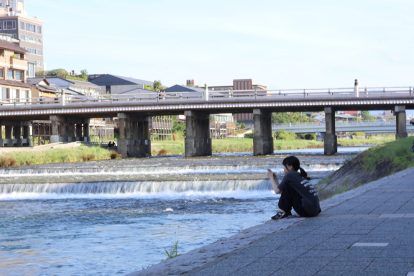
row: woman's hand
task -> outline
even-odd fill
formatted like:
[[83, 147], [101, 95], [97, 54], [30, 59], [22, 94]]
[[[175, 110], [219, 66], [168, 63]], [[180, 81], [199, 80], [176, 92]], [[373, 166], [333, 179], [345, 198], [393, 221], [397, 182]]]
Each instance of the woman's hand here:
[[280, 194], [280, 189], [279, 191], [278, 185], [279, 183], [278, 182], [277, 175], [270, 169], [268, 169], [268, 176], [272, 184], [272, 188], [273, 190], [276, 194]]

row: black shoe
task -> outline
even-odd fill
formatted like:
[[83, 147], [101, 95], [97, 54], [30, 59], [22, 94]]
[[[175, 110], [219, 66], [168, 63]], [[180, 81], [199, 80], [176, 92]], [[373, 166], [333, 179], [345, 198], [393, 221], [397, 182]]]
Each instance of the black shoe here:
[[279, 210], [275, 215], [271, 217], [272, 220], [276, 220], [286, 218], [292, 215], [291, 214], [290, 212], [286, 212], [282, 210]]

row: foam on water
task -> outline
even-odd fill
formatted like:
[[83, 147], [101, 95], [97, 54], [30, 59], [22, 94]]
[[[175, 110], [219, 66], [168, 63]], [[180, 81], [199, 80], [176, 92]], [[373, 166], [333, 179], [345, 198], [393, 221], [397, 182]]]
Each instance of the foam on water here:
[[32, 192], [20, 193], [14, 192], [6, 194], [0, 194], [0, 201], [34, 200], [48, 200], [79, 199], [87, 200], [100, 199], [152, 199], [165, 200], [188, 199], [194, 200], [199, 199], [227, 198], [242, 199], [254, 199], [261, 198], [261, 199], [269, 197], [276, 198], [274, 192], [270, 190], [260, 191], [240, 191], [212, 191], [208, 192], [194, 191], [188, 191], [179, 193], [177, 192], [163, 192], [155, 194], [143, 193], [121, 193], [103, 194], [105, 193], [97, 194], [89, 193], [85, 194], [63, 193], [40, 193]]

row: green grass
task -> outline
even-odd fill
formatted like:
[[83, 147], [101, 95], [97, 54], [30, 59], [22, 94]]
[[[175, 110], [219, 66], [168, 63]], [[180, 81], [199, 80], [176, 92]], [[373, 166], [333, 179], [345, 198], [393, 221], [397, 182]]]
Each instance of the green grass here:
[[16, 151], [0, 155], [0, 167], [6, 167], [30, 165], [35, 165], [53, 163], [63, 163], [80, 162], [96, 160], [106, 160], [119, 158], [118, 154], [112, 151], [98, 147], [90, 147], [82, 145], [81, 146], [67, 149], [50, 149], [42, 151]]
[[[212, 139], [212, 147], [214, 153], [231, 152], [253, 152], [253, 138], [226, 138], [224, 139]], [[174, 141], [170, 140], [160, 141], [152, 141], [151, 144], [153, 156], [166, 155], [184, 155], [184, 137], [179, 137]], [[299, 149], [308, 148], [321, 148], [324, 146], [323, 141], [296, 139], [285, 140], [275, 139], [274, 142], [274, 150], [280, 150]], [[394, 135], [387, 135], [383, 136], [377, 135], [379, 136], [372, 136], [368, 138], [338, 139], [338, 145], [344, 146], [379, 145], [396, 139]]]
[[372, 148], [364, 152], [361, 156], [364, 169], [369, 172], [376, 170], [383, 172], [392, 173], [405, 169], [409, 167], [414, 167], [414, 153], [411, 148], [413, 143], [413, 137], [409, 137], [404, 139], [399, 139], [395, 141], [386, 143], [382, 145]]
[[394, 141], [395, 139], [395, 135], [374, 135], [376, 136], [371, 136], [367, 138], [359, 136], [357, 136], [352, 139], [338, 139], [338, 144], [342, 146], [351, 146], [372, 145], [380, 145], [385, 143]]

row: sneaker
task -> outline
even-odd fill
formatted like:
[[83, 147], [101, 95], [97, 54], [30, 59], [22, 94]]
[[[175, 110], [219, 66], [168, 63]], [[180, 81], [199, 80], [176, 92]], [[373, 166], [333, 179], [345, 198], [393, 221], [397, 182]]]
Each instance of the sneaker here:
[[275, 215], [271, 217], [272, 220], [276, 220], [286, 218], [292, 215], [291, 214], [290, 212], [286, 212], [282, 210], [279, 210]]

